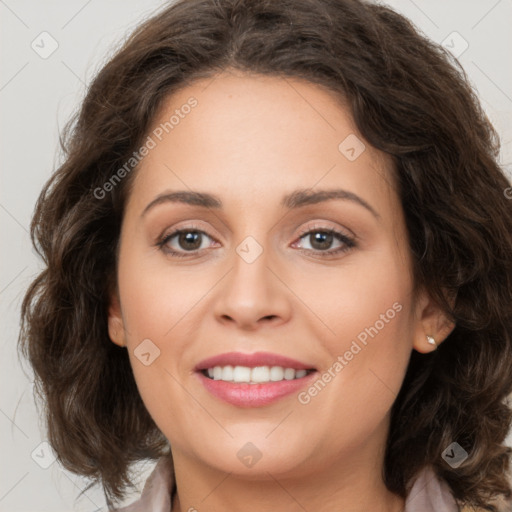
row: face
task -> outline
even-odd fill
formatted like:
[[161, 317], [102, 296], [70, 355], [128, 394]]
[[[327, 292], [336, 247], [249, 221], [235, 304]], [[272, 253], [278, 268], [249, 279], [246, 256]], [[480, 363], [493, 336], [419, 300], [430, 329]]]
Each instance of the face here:
[[[373, 461], [380, 457], [387, 434], [390, 409], [401, 386], [412, 348], [427, 352], [425, 334], [438, 334], [427, 300], [413, 301], [411, 264], [404, 219], [389, 160], [361, 138], [348, 111], [333, 94], [305, 81], [226, 73], [188, 87], [168, 98], [148, 133], [146, 155], [137, 169], [122, 225], [118, 267], [118, 299], [113, 298], [108, 317], [111, 341], [127, 347], [138, 389], [149, 412], [170, 443], [176, 459], [182, 456], [223, 471], [244, 474], [303, 474], [348, 461]], [[249, 458], [260, 460], [250, 468]]]

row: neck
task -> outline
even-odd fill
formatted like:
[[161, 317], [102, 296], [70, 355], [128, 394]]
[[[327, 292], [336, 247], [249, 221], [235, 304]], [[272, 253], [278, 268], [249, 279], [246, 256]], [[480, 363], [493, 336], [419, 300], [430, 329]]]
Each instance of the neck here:
[[365, 464], [365, 460], [353, 460], [328, 467], [299, 474], [273, 475], [268, 472], [249, 478], [232, 473], [223, 473], [211, 467], [173, 452], [177, 491], [172, 504], [172, 512], [200, 512], [204, 510], [211, 512], [262, 512], [278, 510], [289, 512], [302, 512], [306, 511], [325, 512], [334, 510], [356, 512], [403, 512], [405, 505], [404, 499], [390, 492], [385, 486], [381, 477], [381, 468], [373, 457], [373, 463]]

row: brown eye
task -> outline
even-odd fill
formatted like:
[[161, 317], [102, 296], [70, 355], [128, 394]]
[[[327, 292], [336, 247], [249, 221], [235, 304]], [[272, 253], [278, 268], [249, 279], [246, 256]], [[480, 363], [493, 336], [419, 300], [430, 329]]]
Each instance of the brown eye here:
[[200, 250], [208, 247], [212, 243], [204, 245], [206, 238], [212, 238], [204, 232], [193, 228], [189, 228], [185, 229], [176, 230], [169, 234], [162, 237], [162, 238], [157, 244], [162, 251], [176, 257], [192, 255]]
[[[301, 249], [313, 252], [324, 253], [326, 256], [335, 254], [346, 251], [355, 246], [355, 242], [347, 236], [333, 229], [313, 229], [302, 233], [299, 240], [304, 240], [309, 242], [311, 248], [307, 248], [301, 247]], [[331, 246], [337, 241], [340, 245], [331, 250]]]
[[319, 232], [314, 232], [309, 234], [309, 239], [313, 249], [318, 250], [324, 250], [329, 249], [332, 244], [334, 240], [334, 236], [332, 234], [318, 231]]
[[201, 233], [197, 231], [185, 231], [180, 233], [179, 233], [177, 238], [178, 244], [181, 248], [187, 250], [196, 250], [200, 248], [201, 242]]

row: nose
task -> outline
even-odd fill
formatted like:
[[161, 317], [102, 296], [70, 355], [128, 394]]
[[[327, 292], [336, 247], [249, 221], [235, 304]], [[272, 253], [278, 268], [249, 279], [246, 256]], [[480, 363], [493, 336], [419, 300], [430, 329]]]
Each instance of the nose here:
[[254, 261], [249, 263], [235, 252], [233, 259], [233, 266], [217, 288], [217, 294], [214, 309], [216, 319], [227, 326], [231, 325], [250, 332], [268, 324], [277, 325], [288, 322], [291, 314], [291, 299], [293, 294], [286, 284], [285, 275], [281, 276], [279, 270], [272, 265], [267, 256], [266, 250]]

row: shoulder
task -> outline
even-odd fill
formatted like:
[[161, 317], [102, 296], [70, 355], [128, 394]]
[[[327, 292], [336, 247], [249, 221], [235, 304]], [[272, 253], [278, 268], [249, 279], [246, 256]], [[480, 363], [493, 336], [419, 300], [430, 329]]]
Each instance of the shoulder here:
[[407, 496], [405, 506], [405, 512], [462, 512], [456, 502], [454, 497], [445, 481], [439, 478], [431, 466], [427, 466], [420, 471], [414, 479], [410, 490]]
[[[431, 466], [427, 466], [420, 471], [413, 480], [411, 488], [406, 499], [406, 504], [404, 512], [486, 512], [484, 508], [467, 506], [459, 506], [456, 501], [446, 481], [438, 476]], [[499, 502], [497, 511], [506, 511], [510, 510], [503, 502]]]
[[146, 481], [141, 495], [139, 499], [125, 507], [114, 509], [110, 509], [109, 512], [167, 512], [171, 511], [171, 495], [175, 484], [173, 466], [171, 457], [168, 455], [160, 458]]

